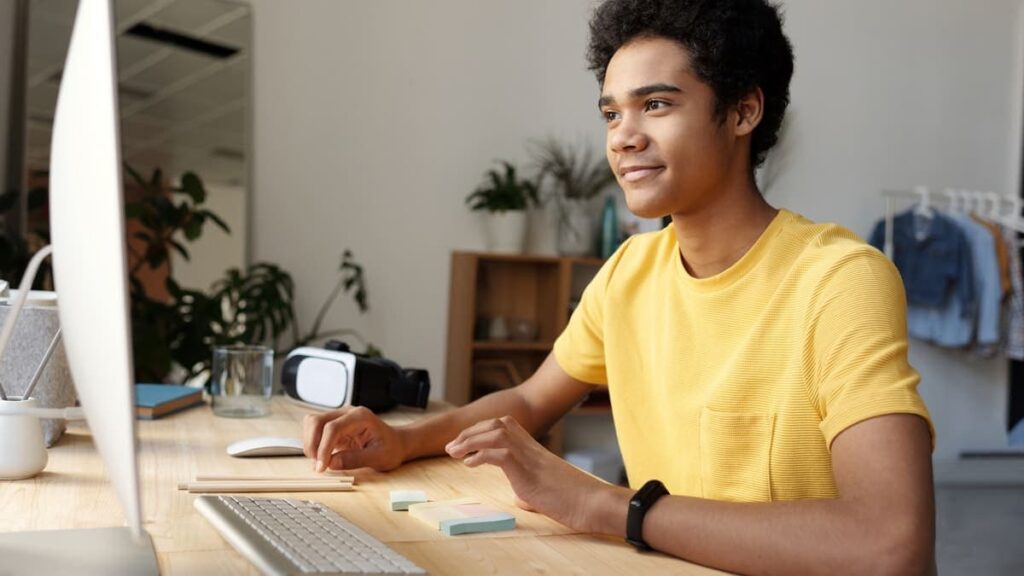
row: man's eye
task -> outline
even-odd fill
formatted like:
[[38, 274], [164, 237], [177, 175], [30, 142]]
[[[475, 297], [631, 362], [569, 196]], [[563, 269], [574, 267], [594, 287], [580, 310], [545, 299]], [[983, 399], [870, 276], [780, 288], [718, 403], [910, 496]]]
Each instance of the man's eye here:
[[607, 111], [602, 111], [602, 116], [606, 122], [612, 122], [618, 119], [619, 117], [618, 113], [610, 110], [605, 110]]
[[665, 108], [669, 106], [667, 102], [659, 100], [651, 100], [646, 102], [645, 107], [646, 111], [656, 110]]

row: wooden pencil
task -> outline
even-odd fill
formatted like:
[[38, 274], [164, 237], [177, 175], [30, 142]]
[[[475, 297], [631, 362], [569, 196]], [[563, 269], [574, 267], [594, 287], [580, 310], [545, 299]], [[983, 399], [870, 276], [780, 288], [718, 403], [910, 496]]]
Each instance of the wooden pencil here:
[[192, 493], [201, 492], [213, 493], [218, 492], [308, 492], [341, 491], [352, 491], [354, 486], [350, 483], [340, 482], [308, 481], [202, 481], [183, 483], [178, 485], [179, 490], [187, 490]]
[[279, 477], [275, 476], [256, 476], [234, 475], [196, 475], [193, 481], [329, 481], [353, 483], [355, 480], [353, 476], [336, 475], [324, 476], [283, 476]]

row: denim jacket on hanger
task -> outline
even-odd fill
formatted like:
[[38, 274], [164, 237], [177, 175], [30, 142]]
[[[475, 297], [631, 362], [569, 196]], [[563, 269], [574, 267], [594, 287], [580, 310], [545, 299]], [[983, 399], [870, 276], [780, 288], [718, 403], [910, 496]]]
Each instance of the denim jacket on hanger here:
[[[931, 219], [921, 219], [915, 224], [913, 209], [894, 216], [893, 227], [893, 260], [904, 281], [908, 304], [912, 305], [941, 308], [945, 305], [950, 291], [960, 300], [960, 309], [964, 315], [973, 314], [975, 303], [973, 269], [970, 246], [960, 226], [950, 218], [936, 210]], [[878, 249], [884, 250], [884, 219], [877, 223], [869, 242]], [[915, 234], [915, 226], [919, 227], [919, 235]]]

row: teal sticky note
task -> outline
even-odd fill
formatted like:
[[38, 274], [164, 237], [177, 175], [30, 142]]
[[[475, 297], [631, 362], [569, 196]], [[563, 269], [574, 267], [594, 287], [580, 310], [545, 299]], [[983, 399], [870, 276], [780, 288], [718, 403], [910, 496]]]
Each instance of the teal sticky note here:
[[512, 530], [515, 528], [515, 517], [510, 514], [502, 512], [498, 512], [492, 515], [475, 517], [444, 520], [440, 522], [440, 530], [447, 536], [476, 533], [492, 532]]
[[424, 491], [414, 490], [392, 490], [390, 493], [390, 502], [392, 511], [403, 511], [407, 510], [411, 504], [421, 503], [429, 501]]

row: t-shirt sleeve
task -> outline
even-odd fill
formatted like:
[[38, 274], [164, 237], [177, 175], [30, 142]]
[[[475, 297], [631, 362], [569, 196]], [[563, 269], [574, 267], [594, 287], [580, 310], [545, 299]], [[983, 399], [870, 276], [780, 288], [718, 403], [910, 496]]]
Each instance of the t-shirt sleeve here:
[[815, 307], [813, 345], [815, 361], [814, 380], [819, 411], [822, 416], [820, 427], [829, 448], [837, 435], [850, 426], [873, 417], [889, 414], [906, 413], [920, 415], [928, 424], [934, 449], [935, 434], [926, 406], [916, 390], [921, 377], [909, 364], [907, 354], [908, 349], [905, 293], [898, 273], [893, 265], [879, 252], [866, 247], [843, 256], [819, 286], [820, 297]]
[[614, 271], [630, 243], [631, 239], [627, 239], [612, 256], [607, 260], [584, 290], [579, 304], [571, 316], [566, 327], [554, 344], [554, 353], [559, 366], [575, 379], [592, 384], [607, 385], [604, 343], [605, 309], [606, 294]]

